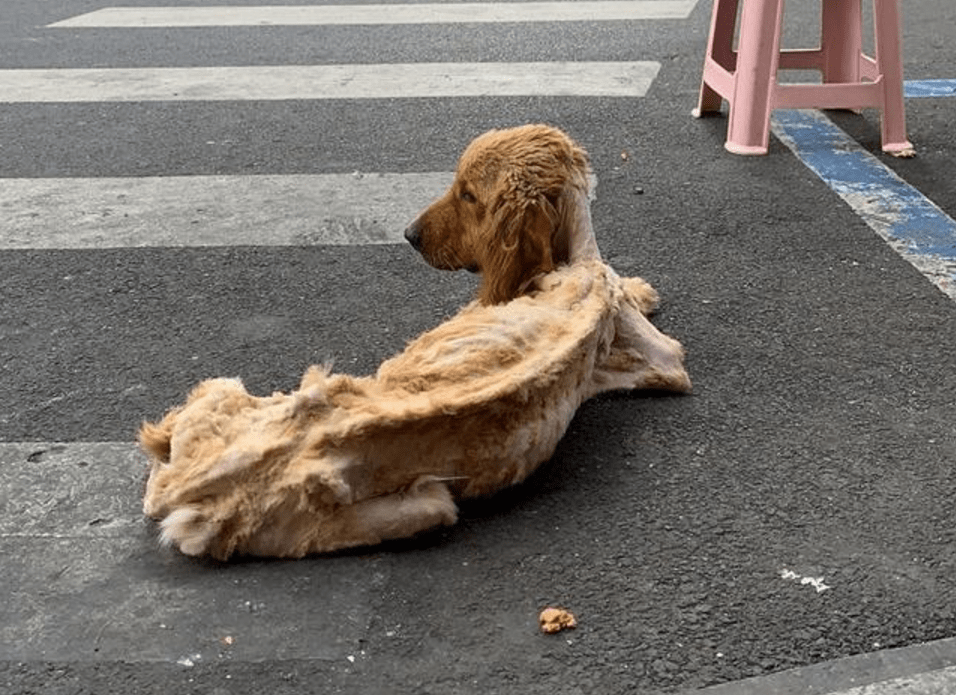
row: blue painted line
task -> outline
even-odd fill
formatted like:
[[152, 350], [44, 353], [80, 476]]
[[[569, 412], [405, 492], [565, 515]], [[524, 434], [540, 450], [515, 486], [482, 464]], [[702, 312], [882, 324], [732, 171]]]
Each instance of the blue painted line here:
[[952, 97], [956, 97], [956, 79], [931, 79], [927, 80], [904, 81], [904, 98]]
[[871, 228], [890, 242], [892, 246], [943, 290], [956, 299], [956, 222], [925, 196], [902, 179], [830, 121], [822, 112], [814, 110], [778, 110], [772, 117], [773, 133], [863, 218]]
[[775, 124], [793, 144], [794, 151], [813, 171], [838, 193], [845, 196], [867, 196], [869, 202], [880, 202], [885, 208], [886, 220], [892, 220], [887, 231], [895, 238], [907, 242], [914, 251], [942, 256], [956, 260], [956, 222], [913, 187], [904, 181], [875, 157], [861, 147], [818, 111], [785, 110], [775, 113]]

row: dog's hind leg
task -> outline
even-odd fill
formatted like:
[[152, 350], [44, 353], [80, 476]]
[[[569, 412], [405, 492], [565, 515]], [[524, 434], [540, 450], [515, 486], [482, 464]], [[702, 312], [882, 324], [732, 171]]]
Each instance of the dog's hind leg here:
[[591, 395], [614, 389], [657, 389], [682, 393], [691, 392], [691, 382], [683, 363], [684, 350], [678, 341], [660, 332], [644, 315], [650, 296], [645, 294], [643, 299], [639, 296], [622, 302], [614, 323], [615, 334], [608, 353], [600, 358], [594, 367]]
[[447, 485], [440, 479], [433, 476], [421, 476], [403, 491], [367, 499], [339, 508], [330, 519], [323, 520], [323, 530], [310, 552], [320, 552], [358, 546], [373, 545], [385, 540], [404, 538], [437, 526], [454, 524], [457, 520], [457, 509]]

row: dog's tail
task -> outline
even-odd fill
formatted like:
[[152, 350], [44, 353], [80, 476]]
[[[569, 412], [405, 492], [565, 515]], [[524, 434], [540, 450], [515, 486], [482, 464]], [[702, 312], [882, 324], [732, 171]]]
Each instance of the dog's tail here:
[[159, 461], [168, 462], [170, 457], [172, 432], [176, 411], [168, 413], [159, 423], [143, 422], [137, 437], [140, 447], [148, 454]]

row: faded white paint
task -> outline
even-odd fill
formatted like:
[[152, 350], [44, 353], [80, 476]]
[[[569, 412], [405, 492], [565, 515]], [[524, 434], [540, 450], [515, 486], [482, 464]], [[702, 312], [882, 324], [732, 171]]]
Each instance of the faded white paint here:
[[817, 593], [821, 593], [831, 588], [830, 586], [826, 585], [823, 577], [816, 577], [804, 576], [788, 569], [781, 569], [780, 574], [782, 579], [793, 581], [805, 586], [810, 586], [814, 588]]
[[[351, 174], [97, 178], [4, 179], [0, 187], [0, 249], [73, 249], [151, 247], [364, 245], [405, 243], [402, 232], [422, 209], [442, 194], [454, 177], [451, 172], [401, 173], [355, 173]], [[598, 182], [591, 176], [592, 199]]]
[[431, 3], [405, 4], [266, 6], [167, 7], [113, 7], [105, 8], [50, 24], [50, 28], [139, 27], [178, 27], [304, 25], [359, 25], [515, 22], [617, 21], [630, 20], [686, 19], [695, 6], [698, 0], [608, 0], [604, 1]]
[[956, 691], [956, 666], [951, 666], [900, 677], [829, 693], [829, 695], [953, 695]]
[[660, 63], [647, 61], [620, 62], [460, 63], [361, 64], [167, 68], [122, 68], [22, 69], [0, 70], [0, 103], [263, 100], [526, 96], [644, 97], [660, 69]]

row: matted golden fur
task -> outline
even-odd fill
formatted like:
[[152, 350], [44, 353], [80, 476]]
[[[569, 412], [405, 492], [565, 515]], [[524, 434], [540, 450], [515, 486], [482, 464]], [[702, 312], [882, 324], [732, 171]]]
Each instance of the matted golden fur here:
[[484, 134], [465, 150], [449, 193], [423, 212], [405, 233], [431, 264], [444, 268], [470, 267], [483, 273], [479, 297], [446, 322], [416, 339], [371, 376], [356, 377], [311, 366], [297, 391], [254, 397], [235, 379], [210, 379], [199, 385], [158, 423], [142, 425], [138, 439], [152, 461], [144, 499], [144, 513], [161, 521], [161, 540], [190, 555], [296, 557], [404, 537], [457, 519], [456, 499], [488, 494], [523, 480], [553, 453], [581, 402], [610, 389], [654, 388], [683, 392], [691, 389], [680, 344], [656, 330], [645, 316], [656, 306], [657, 293], [641, 279], [622, 279], [601, 260], [592, 232], [587, 196], [587, 160], [584, 152], [560, 131], [546, 126], [527, 126]]

